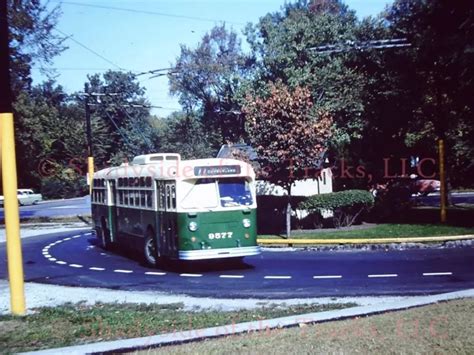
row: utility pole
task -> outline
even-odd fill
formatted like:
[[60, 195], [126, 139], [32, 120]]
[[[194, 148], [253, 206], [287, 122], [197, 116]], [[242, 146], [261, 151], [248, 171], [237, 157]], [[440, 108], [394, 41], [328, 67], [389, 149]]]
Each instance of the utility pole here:
[[446, 207], [447, 203], [447, 197], [445, 165], [445, 151], [444, 140], [440, 139], [438, 142], [439, 165], [440, 185], [440, 219], [441, 223], [446, 223], [447, 219]]
[[89, 103], [89, 96], [90, 98], [89, 89], [89, 84], [85, 82], [85, 100], [84, 98], [85, 106], [86, 132], [87, 140], [87, 153], [88, 159], [87, 157], [88, 164], [89, 190], [90, 194], [92, 193], [94, 166], [93, 150], [92, 143], [92, 132], [90, 112]]
[[12, 109], [12, 97], [10, 84], [9, 63], [9, 45], [7, 7], [7, 0], [0, 0], [0, 135], [0, 145], [4, 200], [7, 249], [8, 270], [10, 287], [10, 296], [11, 312], [15, 315], [25, 315], [24, 278], [20, 235], [19, 212], [17, 190], [17, 176], [14, 133], [14, 123]]

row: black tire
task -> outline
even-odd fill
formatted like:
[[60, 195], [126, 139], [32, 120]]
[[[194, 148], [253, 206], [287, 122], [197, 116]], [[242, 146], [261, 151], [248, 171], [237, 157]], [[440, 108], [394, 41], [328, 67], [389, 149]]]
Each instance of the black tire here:
[[148, 229], [146, 235], [143, 248], [143, 254], [145, 263], [149, 266], [154, 267], [157, 265], [158, 259], [158, 253], [156, 243], [156, 238], [154, 234], [152, 229]]

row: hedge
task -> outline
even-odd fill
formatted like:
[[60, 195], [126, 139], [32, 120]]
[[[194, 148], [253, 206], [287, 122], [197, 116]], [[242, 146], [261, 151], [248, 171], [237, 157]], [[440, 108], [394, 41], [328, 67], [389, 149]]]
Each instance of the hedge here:
[[322, 210], [332, 210], [334, 215], [333, 219], [335, 227], [349, 226], [353, 224], [359, 215], [363, 212], [371, 208], [374, 204], [374, 197], [370, 192], [363, 190], [347, 190], [344, 191], [315, 195], [309, 197], [304, 201], [299, 204], [299, 208], [318, 213]]

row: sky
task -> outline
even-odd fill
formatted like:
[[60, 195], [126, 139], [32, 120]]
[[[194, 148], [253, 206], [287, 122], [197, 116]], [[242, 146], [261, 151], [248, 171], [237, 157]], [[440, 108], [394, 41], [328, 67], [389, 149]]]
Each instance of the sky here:
[[[248, 22], [256, 23], [259, 18], [270, 12], [278, 11], [285, 0], [94, 0], [49, 0], [48, 7], [60, 6], [62, 13], [58, 22], [56, 34], [70, 37], [64, 43], [69, 48], [55, 58], [50, 68], [55, 69], [55, 79], [67, 93], [82, 91], [88, 75], [96, 73], [103, 73], [109, 69], [130, 71], [138, 73], [155, 69], [171, 67], [180, 53], [181, 43], [192, 48], [196, 47], [203, 35], [215, 25], [223, 23], [240, 34]], [[152, 113], [162, 117], [180, 109], [177, 98], [169, 95], [167, 76], [152, 78], [148, 75], [142, 75], [137, 78], [141, 85], [146, 88], [146, 95], [151, 105], [162, 107], [153, 109]], [[346, 0], [346, 4], [361, 17], [379, 14], [391, 0]], [[33, 81], [38, 84], [46, 78], [36, 65], [33, 69]], [[245, 38], [241, 36], [244, 49]]]

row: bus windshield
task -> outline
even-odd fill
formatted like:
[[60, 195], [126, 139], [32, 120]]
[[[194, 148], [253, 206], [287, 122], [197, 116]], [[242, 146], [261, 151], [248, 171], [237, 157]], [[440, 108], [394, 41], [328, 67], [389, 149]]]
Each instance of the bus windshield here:
[[244, 206], [251, 205], [253, 201], [249, 184], [245, 179], [241, 178], [229, 178], [225, 179], [218, 179], [218, 184], [221, 207], [225, 207]]
[[215, 208], [220, 204], [221, 207], [230, 207], [247, 206], [252, 205], [253, 200], [249, 183], [243, 178], [231, 178], [211, 179], [207, 178], [197, 180], [181, 202], [181, 206], [188, 209], [195, 208]]

